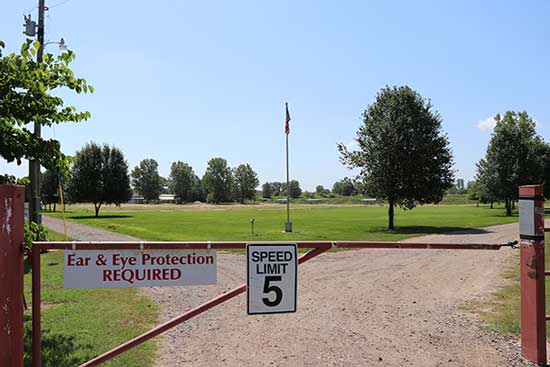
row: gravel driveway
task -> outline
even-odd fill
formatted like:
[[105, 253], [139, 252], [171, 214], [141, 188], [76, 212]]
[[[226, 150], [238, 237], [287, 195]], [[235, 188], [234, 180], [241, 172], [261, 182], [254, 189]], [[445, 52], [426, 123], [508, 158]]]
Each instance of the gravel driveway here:
[[[466, 301], [485, 296], [503, 282], [499, 274], [510, 257], [517, 258], [517, 251], [508, 248], [497, 251], [400, 250], [356, 250], [325, 254], [299, 267], [298, 313], [267, 316], [246, 316], [245, 296], [240, 296], [167, 332], [162, 340], [156, 366], [437, 366], [526, 366], [519, 356], [519, 346], [517, 340], [482, 331], [477, 316], [459, 311], [459, 306]], [[165, 321], [244, 282], [246, 269], [244, 255], [218, 254], [218, 284], [214, 286], [149, 288], [143, 291], [161, 305], [161, 319]], [[517, 239], [517, 223], [439, 235], [423, 236], [421, 241], [461, 243], [477, 242], [492, 243]], [[70, 237], [83, 240], [120, 240], [133, 238], [69, 222]], [[44, 216], [44, 223], [53, 230], [62, 232], [61, 220]], [[416, 238], [407, 241], [420, 241]]]

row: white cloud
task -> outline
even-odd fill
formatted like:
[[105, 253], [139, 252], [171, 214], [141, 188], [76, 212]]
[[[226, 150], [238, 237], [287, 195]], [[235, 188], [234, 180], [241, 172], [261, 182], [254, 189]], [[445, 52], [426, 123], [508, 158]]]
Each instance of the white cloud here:
[[487, 131], [492, 131], [494, 128], [496, 124], [494, 117], [490, 116], [492, 117], [485, 118], [487, 119], [479, 120], [476, 125], [476, 126], [479, 130], [484, 132]]

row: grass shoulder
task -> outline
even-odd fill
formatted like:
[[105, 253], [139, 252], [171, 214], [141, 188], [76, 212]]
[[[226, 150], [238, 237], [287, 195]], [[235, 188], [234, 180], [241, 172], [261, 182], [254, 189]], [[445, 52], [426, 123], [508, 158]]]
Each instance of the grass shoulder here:
[[[488, 330], [507, 335], [520, 336], [520, 264], [519, 259], [520, 255], [518, 251], [510, 257], [501, 275], [505, 280], [505, 284], [492, 293], [487, 299], [469, 302], [463, 306], [466, 311], [477, 313], [484, 323], [484, 327]], [[546, 251], [545, 256], [545, 261], [548, 265], [550, 261], [550, 251]], [[550, 292], [550, 280], [547, 276], [546, 281], [546, 293]], [[550, 300], [547, 296], [546, 303], [546, 308], [549, 309], [550, 305]], [[550, 236], [546, 235], [546, 243], [550, 240]], [[550, 337], [550, 328], [546, 333]]]
[[[78, 365], [136, 336], [152, 327], [158, 320], [159, 311], [157, 305], [145, 296], [137, 289], [63, 289], [63, 251], [51, 251], [41, 254], [41, 270], [43, 348], [44, 365], [61, 367]], [[108, 365], [113, 366], [149, 366], [153, 364], [155, 349], [155, 342], [148, 342], [116, 358]], [[31, 316], [30, 307], [25, 313], [26, 329], [25, 366], [30, 366], [30, 330]], [[25, 298], [31, 301], [31, 279], [32, 273], [30, 269], [25, 275]], [[50, 240], [64, 240], [64, 235], [49, 231]]]

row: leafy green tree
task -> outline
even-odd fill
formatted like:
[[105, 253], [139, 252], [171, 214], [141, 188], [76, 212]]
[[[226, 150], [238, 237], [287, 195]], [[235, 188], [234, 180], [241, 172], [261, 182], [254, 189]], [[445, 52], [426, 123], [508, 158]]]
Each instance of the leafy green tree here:
[[155, 200], [158, 200], [162, 189], [160, 176], [158, 172], [158, 164], [156, 160], [152, 159], [143, 159], [133, 170], [131, 174], [133, 187], [143, 198], [148, 203]]
[[191, 166], [181, 161], [176, 162], [172, 163], [170, 176], [172, 183], [173, 191], [176, 199], [178, 203], [189, 202], [193, 200], [193, 190], [195, 183], [195, 178], [196, 176]]
[[51, 212], [51, 204], [55, 205], [54, 206], [54, 211], [56, 211], [56, 204], [60, 202], [59, 189], [59, 174], [53, 170], [47, 170], [41, 174], [41, 178], [40, 182], [41, 184], [40, 189], [40, 193], [42, 204], [49, 205], [49, 209]]
[[457, 179], [456, 182], [455, 186], [457, 190], [458, 194], [464, 194], [466, 193], [466, 189], [464, 183], [464, 179]]
[[456, 195], [462, 195], [467, 193], [467, 191], [464, 185], [464, 180], [462, 179], [457, 179], [454, 185], [448, 190], [447, 189], [447, 194]]
[[490, 173], [485, 173], [484, 177], [490, 175], [495, 181], [491, 195], [504, 200], [508, 217], [512, 215], [513, 201], [517, 199], [519, 185], [541, 183], [544, 179], [544, 157], [543, 152], [545, 144], [541, 137], [536, 133], [534, 120], [525, 112], [506, 111], [504, 115], [496, 114], [495, 119], [496, 123], [487, 151], [485, 159], [486, 165], [485, 170], [491, 169]]
[[273, 196], [280, 196], [284, 194], [285, 192], [285, 188], [284, 188], [286, 184], [285, 183], [277, 182], [271, 182], [270, 185], [271, 185], [272, 193]]
[[377, 96], [375, 103], [369, 106], [363, 114], [363, 124], [357, 132], [358, 151], [349, 151], [344, 144], [337, 145], [342, 155], [341, 160], [351, 168], [357, 168], [361, 170], [360, 176], [364, 182], [368, 195], [388, 201], [388, 229], [394, 230], [394, 207], [398, 206], [407, 209], [413, 209], [417, 204], [436, 203], [441, 201], [446, 190], [452, 186], [454, 175], [452, 167], [453, 160], [447, 137], [441, 132], [441, 118], [437, 112], [432, 112], [432, 104], [406, 85], [401, 87], [385, 87]]
[[[29, 40], [22, 45], [20, 54], [0, 55], [0, 157], [9, 162], [21, 163], [23, 159], [40, 161], [41, 166], [64, 173], [69, 171], [69, 162], [66, 156], [61, 152], [59, 141], [52, 139], [38, 138], [31, 132], [29, 125], [35, 121], [44, 126], [68, 122], [79, 122], [90, 118], [90, 112], [78, 112], [74, 106], [66, 106], [62, 98], [52, 94], [63, 89], [78, 92], [93, 92], [93, 87], [84, 80], [75, 76], [68, 65], [75, 59], [75, 54], [69, 51], [63, 53], [56, 57], [48, 53], [43, 56], [43, 62], [37, 63], [34, 58], [41, 44]], [[7, 176], [0, 176], [0, 183], [7, 180]], [[4, 42], [0, 41], [0, 51], [5, 47]]]
[[289, 194], [290, 198], [296, 199], [300, 197], [302, 195], [302, 191], [300, 187], [299, 181], [295, 180], [291, 180], [289, 183]]
[[350, 178], [345, 177], [345, 178], [340, 181], [335, 182], [331, 191], [335, 194], [343, 196], [351, 196], [355, 194], [356, 193], [355, 184]]
[[477, 170], [475, 187], [478, 200], [482, 203], [490, 203], [492, 209], [493, 207], [493, 203], [503, 196], [503, 192], [498, 179], [495, 162], [482, 159], [476, 164]]
[[470, 200], [474, 200], [479, 201], [479, 193], [478, 182], [476, 181], [468, 181], [466, 191], [467, 189], [467, 199]]
[[233, 184], [233, 179], [231, 170], [228, 165], [226, 160], [222, 158], [213, 158], [208, 161], [207, 168], [203, 177], [202, 182], [208, 194], [206, 199], [210, 202], [216, 203], [227, 202], [231, 200], [231, 196]]
[[304, 199], [312, 199], [314, 198], [316, 193], [305, 191], [303, 191], [301, 197]]
[[173, 193], [173, 183], [170, 177], [167, 178], [162, 176], [159, 176], [160, 186], [160, 194], [169, 194]]
[[260, 184], [256, 173], [249, 164], [242, 164], [237, 167], [233, 169], [233, 180], [235, 195], [242, 205], [246, 199], [254, 199], [256, 194], [256, 187]]
[[113, 146], [105, 144], [102, 149], [103, 165], [103, 202], [109, 204], [114, 204], [119, 205], [128, 202], [132, 196], [132, 192], [130, 184], [129, 170], [127, 162], [121, 150]]
[[332, 191], [333, 193], [341, 196], [343, 191], [342, 184], [342, 182], [341, 181], [337, 181], [333, 184]]
[[114, 204], [119, 205], [128, 201], [131, 197], [130, 181], [128, 175], [128, 166], [121, 151], [117, 148], [106, 145], [102, 147], [92, 142], [87, 144], [79, 151], [76, 154], [75, 160], [71, 170], [72, 178], [69, 184], [69, 194], [71, 202], [93, 202], [95, 209], [95, 216], [98, 217], [102, 204]]
[[198, 201], [203, 202], [207, 201], [207, 191], [199, 177], [195, 175], [193, 181], [192, 197], [192, 201]]
[[262, 197], [265, 198], [271, 198], [272, 196], [272, 187], [270, 183], [269, 182], [265, 182], [262, 186]]

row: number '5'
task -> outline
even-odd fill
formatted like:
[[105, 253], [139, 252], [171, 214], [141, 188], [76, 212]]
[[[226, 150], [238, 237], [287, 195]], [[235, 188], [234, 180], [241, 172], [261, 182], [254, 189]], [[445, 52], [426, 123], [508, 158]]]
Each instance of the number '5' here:
[[263, 292], [266, 294], [271, 292], [275, 292], [275, 299], [272, 301], [267, 297], [262, 298], [263, 303], [267, 306], [272, 307], [277, 306], [282, 300], [283, 294], [281, 288], [274, 285], [270, 285], [270, 282], [274, 282], [283, 280], [281, 276], [266, 276], [265, 279]]

